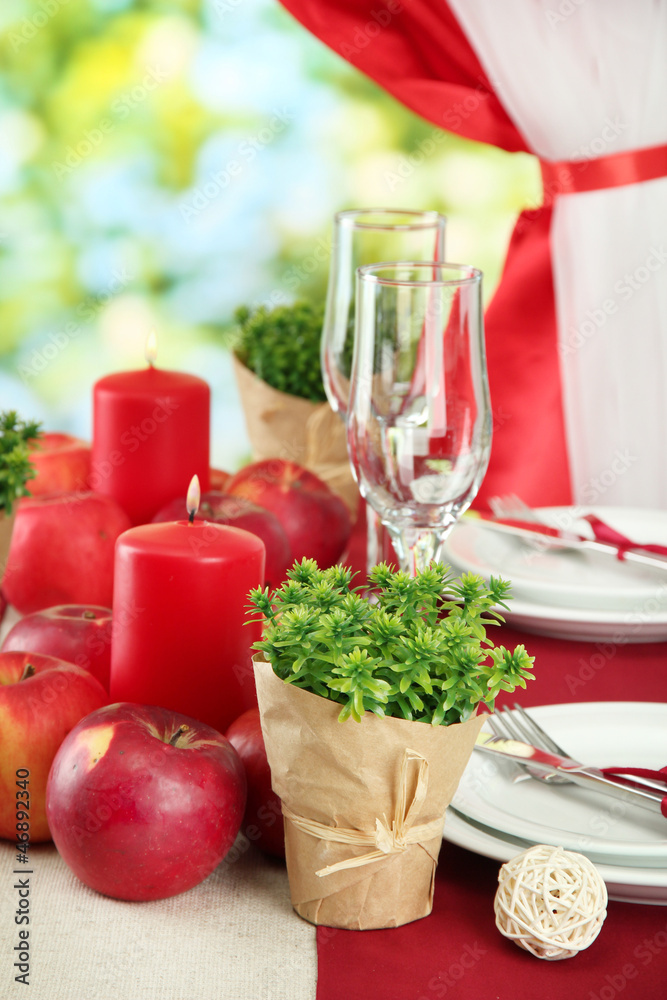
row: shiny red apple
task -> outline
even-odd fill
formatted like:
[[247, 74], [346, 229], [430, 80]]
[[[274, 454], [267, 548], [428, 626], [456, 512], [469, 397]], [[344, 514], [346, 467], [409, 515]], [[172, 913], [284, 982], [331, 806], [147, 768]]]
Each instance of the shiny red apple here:
[[291, 550], [291, 562], [307, 557], [315, 559], [322, 569], [333, 565], [344, 551], [352, 526], [348, 511], [342, 500], [330, 490], [326, 484], [311, 472], [293, 462], [280, 459], [269, 459], [246, 466], [233, 476], [227, 487], [228, 493], [248, 500], [275, 513], [287, 534]]
[[131, 526], [130, 518], [115, 500], [96, 492], [51, 494], [43, 497], [26, 497], [18, 503], [8, 562], [2, 586], [6, 598], [22, 615], [60, 604], [87, 604], [105, 607], [111, 607], [113, 588], [114, 549], [116, 538]]
[[227, 738], [236, 749], [245, 767], [248, 789], [246, 808], [242, 829], [247, 838], [265, 852], [278, 857], [285, 858], [284, 829], [281, 801], [272, 789], [270, 768], [268, 763], [261, 726], [259, 708], [251, 708], [235, 720], [226, 732]]
[[45, 809], [45, 797], [48, 773], [57, 750], [69, 732], [82, 718], [106, 703], [108, 697], [101, 685], [87, 670], [49, 656], [22, 652], [0, 653], [0, 837], [15, 840], [26, 840], [16, 834], [29, 833], [30, 842], [50, 840]]
[[87, 442], [61, 432], [46, 432], [30, 444], [30, 459], [36, 470], [36, 476], [28, 482], [28, 486], [31, 496], [38, 496], [59, 492], [69, 492], [87, 490], [91, 466], [91, 447]]
[[85, 605], [58, 605], [23, 617], [10, 630], [0, 648], [0, 652], [20, 650], [53, 656], [87, 669], [102, 685], [108, 693], [109, 685], [112, 627], [112, 612], [110, 608], [97, 607]]
[[154, 900], [172, 896], [190, 889], [206, 878], [226, 855], [240, 828], [246, 799], [246, 779], [240, 757], [224, 736], [209, 726], [167, 709], [119, 702], [94, 712], [73, 729], [57, 753], [49, 777], [47, 791], [47, 814], [54, 842], [64, 861], [81, 881], [98, 892], [122, 900]]
[[212, 468], [210, 470], [209, 487], [211, 491], [224, 492], [227, 484], [231, 478], [231, 474], [223, 470]]
[[[214, 491], [203, 493], [195, 519], [229, 525], [246, 530], [254, 534], [263, 541], [266, 549], [265, 583], [273, 587], [279, 585], [286, 577], [286, 573], [292, 564], [290, 546], [285, 531], [276, 515], [270, 511], [261, 508], [247, 500]], [[185, 517], [185, 506], [182, 498], [178, 498], [161, 509], [153, 518], [154, 522], [181, 520]]]

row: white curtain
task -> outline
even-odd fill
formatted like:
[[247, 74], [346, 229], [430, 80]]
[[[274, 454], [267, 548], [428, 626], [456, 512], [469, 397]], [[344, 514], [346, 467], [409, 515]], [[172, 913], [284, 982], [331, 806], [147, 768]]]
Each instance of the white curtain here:
[[[564, 411], [574, 496], [576, 503], [667, 508], [667, 177], [639, 184], [557, 197], [551, 237]], [[547, 160], [582, 160], [667, 143], [667, 0], [448, 0], [507, 111], [536, 154]]]

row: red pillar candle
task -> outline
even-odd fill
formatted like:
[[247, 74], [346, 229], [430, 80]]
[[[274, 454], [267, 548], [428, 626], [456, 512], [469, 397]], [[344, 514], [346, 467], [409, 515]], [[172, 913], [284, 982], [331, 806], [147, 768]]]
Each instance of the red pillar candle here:
[[[113, 374], [98, 380], [93, 389], [93, 436], [91, 486], [96, 491], [113, 497], [126, 510], [134, 525], [148, 522], [160, 508], [179, 495], [184, 496], [193, 473], [197, 473], [203, 490], [209, 489], [210, 389], [205, 381], [192, 375], [156, 369], [150, 361], [147, 369]], [[147, 358], [155, 350], [147, 345]]]
[[140, 525], [121, 534], [116, 545], [113, 610], [114, 614], [110, 690], [111, 700], [157, 705], [183, 713], [224, 732], [231, 722], [256, 701], [252, 663], [252, 644], [260, 638], [261, 624], [247, 621], [248, 591], [264, 584], [265, 547], [258, 537], [244, 530], [206, 521], [184, 521]]

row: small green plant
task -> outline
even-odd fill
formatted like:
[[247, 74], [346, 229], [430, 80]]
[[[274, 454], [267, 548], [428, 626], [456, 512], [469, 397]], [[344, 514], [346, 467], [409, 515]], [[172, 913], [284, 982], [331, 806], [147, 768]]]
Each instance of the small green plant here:
[[28, 443], [40, 436], [40, 425], [35, 422], [27, 422], [20, 419], [15, 411], [2, 411], [0, 415], [0, 511], [3, 510], [9, 515], [12, 511], [14, 501], [23, 496], [28, 494], [27, 483], [36, 473], [30, 461]]
[[270, 386], [283, 392], [315, 402], [323, 402], [326, 398], [322, 381], [320, 362], [320, 345], [324, 313], [324, 307], [301, 301], [289, 306], [280, 306], [270, 310], [263, 306], [251, 311], [246, 306], [236, 310], [235, 316], [239, 329], [238, 339], [234, 346], [234, 351], [239, 360]]
[[360, 721], [365, 711], [438, 725], [467, 721], [480, 703], [492, 710], [497, 693], [525, 686], [534, 660], [521, 644], [512, 652], [487, 640], [487, 627], [504, 619], [493, 607], [506, 607], [510, 584], [493, 576], [488, 586], [481, 577], [467, 573], [457, 581], [443, 564], [433, 564], [414, 579], [383, 564], [371, 572], [372, 595], [369, 599], [350, 588], [352, 572], [341, 565], [322, 571], [313, 560], [305, 559], [289, 571], [288, 580], [272, 593], [259, 588], [250, 592], [251, 605], [264, 621], [263, 639], [255, 644], [281, 679], [343, 705], [339, 718]]

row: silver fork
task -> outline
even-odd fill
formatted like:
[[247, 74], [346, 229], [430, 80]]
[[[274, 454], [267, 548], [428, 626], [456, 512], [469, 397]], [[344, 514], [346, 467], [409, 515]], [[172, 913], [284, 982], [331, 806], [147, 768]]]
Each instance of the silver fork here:
[[501, 708], [502, 718], [510, 730], [514, 729], [515, 734], [514, 738], [522, 740], [535, 746], [563, 757], [569, 758], [570, 754], [558, 744], [552, 738], [518, 703], [514, 702], [514, 709]]
[[506, 495], [496, 496], [489, 499], [489, 504], [494, 515], [499, 518], [516, 516], [518, 515], [523, 519], [527, 521], [532, 521], [536, 523], [541, 523], [535, 511], [529, 506], [516, 494], [508, 494]]
[[[507, 739], [513, 739], [518, 740], [563, 757], [569, 757], [569, 754], [560, 747], [531, 719], [520, 705], [514, 702], [514, 710], [505, 707], [497, 711], [487, 720], [487, 724], [495, 735]], [[515, 781], [520, 781], [530, 777], [552, 784], [560, 784], [571, 783], [569, 778], [559, 773], [544, 774], [535, 769], [528, 766], [518, 765], [519, 770]]]
[[[571, 755], [550, 736], [518, 703], [514, 702], [514, 710], [505, 707], [489, 718], [488, 723], [494, 734], [526, 742], [540, 749], [571, 759]], [[560, 774], [541, 774], [527, 766], [526, 771], [533, 777], [551, 784], [559, 784], [570, 783], [570, 779]], [[657, 783], [648, 777], [632, 776], [632, 783], [664, 793], [664, 784]]]
[[[537, 513], [516, 494], [508, 494], [489, 498], [489, 505], [495, 517], [502, 519], [516, 519], [531, 523], [550, 526], [546, 521], [539, 517]], [[538, 552], [547, 551], [554, 551], [553, 545], [536, 537], [534, 540], [524, 539], [526, 546]], [[572, 551], [575, 547], [568, 544], [567, 539], [555, 550], [560, 553]]]

